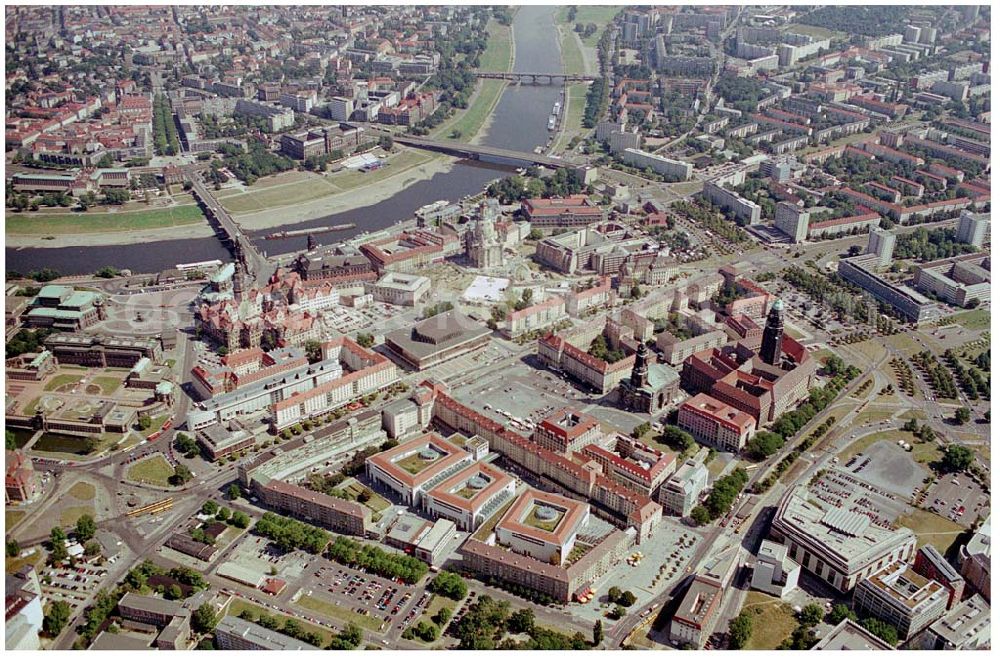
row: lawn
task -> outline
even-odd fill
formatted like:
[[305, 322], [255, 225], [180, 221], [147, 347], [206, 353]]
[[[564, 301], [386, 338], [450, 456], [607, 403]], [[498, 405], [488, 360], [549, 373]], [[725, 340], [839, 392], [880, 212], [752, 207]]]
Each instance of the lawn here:
[[473, 536], [475, 540], [485, 542], [501, 519], [518, 498], [514, 497], [494, 513], [492, 517], [482, 524]]
[[854, 424], [859, 426], [868, 423], [880, 422], [891, 418], [893, 412], [882, 410], [867, 410], [857, 415], [855, 419]]
[[[278, 620], [281, 625], [284, 625], [285, 621], [292, 618], [288, 616], [271, 609], [262, 607], [238, 598], [234, 598], [229, 604], [227, 609], [226, 614], [234, 616], [238, 616], [245, 611], [250, 611], [257, 619], [261, 614], [265, 614]], [[304, 621], [296, 617], [295, 620], [302, 629], [307, 632], [314, 632], [322, 637], [322, 646], [328, 645], [334, 634], [328, 629]]]
[[589, 83], [574, 83], [567, 87], [568, 105], [565, 116], [565, 121], [555, 146], [556, 150], [564, 148], [574, 136], [585, 131], [582, 124], [586, 101], [586, 95], [589, 87]]
[[26, 516], [27, 512], [18, 510], [5, 510], [5, 526], [8, 530], [11, 528]]
[[83, 482], [78, 482], [71, 487], [68, 492], [70, 496], [79, 500], [84, 501], [92, 500], [95, 496], [95, 488], [93, 485]]
[[437, 460], [426, 460], [417, 452], [406, 457], [396, 462], [395, 465], [413, 475], [419, 473]]
[[790, 32], [811, 36], [817, 39], [823, 39], [835, 36], [837, 32], [817, 26], [800, 24], [791, 24], [787, 31]]
[[152, 434], [160, 430], [163, 424], [169, 418], [169, 414], [164, 414], [153, 418], [152, 417], [150, 427], [141, 431], [142, 436], [147, 438]]
[[85, 455], [90, 454], [86, 446], [87, 440], [79, 437], [64, 435], [54, 434], [46, 432], [38, 439], [32, 447], [32, 451], [60, 453], [64, 453], [72, 455]]
[[909, 514], [895, 519], [898, 525], [910, 528], [916, 536], [918, 548], [926, 544], [931, 544], [943, 554], [947, 551], [957, 535], [963, 532], [964, 528], [952, 521], [927, 511], [918, 509]]
[[[343, 192], [364, 186], [377, 184], [390, 177], [396, 176], [409, 170], [428, 163], [438, 157], [447, 157], [413, 149], [402, 149], [389, 157], [385, 166], [377, 170], [369, 172], [352, 171], [348, 170], [332, 175], [331, 179]], [[294, 203], [300, 203], [297, 198]]]
[[55, 391], [63, 387], [69, 388], [72, 385], [80, 381], [83, 377], [79, 375], [67, 374], [60, 374], [55, 376], [47, 382], [43, 390], [46, 392], [50, 392]]
[[44, 551], [37, 546], [34, 552], [23, 558], [18, 557], [5, 559], [5, 573], [13, 573], [25, 566], [30, 564], [37, 569], [42, 561], [44, 556]]
[[559, 22], [569, 24], [569, 30], [578, 23], [585, 25], [589, 23], [595, 23], [598, 28], [596, 32], [583, 40], [586, 45], [592, 47], [596, 46], [600, 39], [604, 28], [622, 9], [620, 6], [612, 6], [595, 5], [591, 6], [578, 6], [575, 18], [570, 22], [568, 15], [568, 7], [560, 10], [557, 18]]
[[361, 615], [353, 610], [339, 606], [332, 602], [310, 595], [303, 595], [294, 603], [302, 608], [348, 623], [353, 623], [362, 628], [377, 632], [382, 624], [382, 620], [378, 617]]
[[926, 414], [922, 411], [916, 409], [912, 409], [902, 414], [899, 418], [902, 420], [906, 420], [915, 419], [919, 421], [927, 420]]
[[204, 221], [204, 216], [198, 205], [189, 204], [166, 208], [129, 211], [107, 212], [92, 210], [85, 213], [6, 213], [6, 230], [9, 235], [43, 235], [96, 233], [134, 231], [174, 227], [195, 224]]
[[[460, 602], [456, 602], [442, 596], [432, 595], [432, 598], [421, 616], [417, 620], [414, 625], [418, 622], [423, 621], [429, 624], [433, 624], [438, 625], [432, 619], [441, 609], [446, 607], [451, 609], [453, 616], [455, 612], [460, 605]], [[422, 639], [416, 638], [417, 641], [423, 643]], [[426, 644], [435, 644], [433, 643], [424, 643]]]
[[949, 324], [959, 324], [970, 330], [988, 329], [990, 326], [990, 312], [986, 309], [978, 309], [956, 314], [947, 319]]
[[582, 53], [577, 41], [577, 37], [571, 26], [564, 26], [562, 29], [562, 36], [560, 48], [563, 72], [570, 74], [584, 74], [586, 70], [585, 64]]
[[513, 63], [511, 30], [510, 26], [503, 25], [492, 19], [487, 26], [488, 37], [486, 50], [480, 55], [479, 61], [481, 70], [485, 71], [502, 72], [510, 71]]
[[[391, 503], [375, 492], [368, 489], [371, 496], [367, 502], [363, 504], [373, 511], [373, 522], [377, 522], [381, 517], [381, 512], [391, 507]], [[361, 492], [367, 488], [354, 480], [347, 485], [341, 488], [342, 492], [346, 493], [351, 501], [356, 501]]]
[[908, 355], [908, 356], [919, 352], [923, 349], [920, 345], [906, 334], [901, 333], [890, 336], [885, 339], [888, 344], [900, 351]]
[[135, 482], [139, 482], [161, 486], [169, 486], [169, 479], [174, 473], [174, 469], [162, 454], [158, 454], [140, 461], [129, 468], [126, 474], [126, 478]]
[[747, 594], [743, 609], [753, 611], [753, 631], [750, 639], [744, 649], [749, 650], [767, 650], [774, 649], [791, 634], [798, 624], [794, 611], [789, 605], [778, 599], [757, 591], [752, 591]]
[[93, 506], [74, 506], [63, 508], [60, 513], [59, 524], [63, 527], [67, 527], [75, 525], [78, 519], [85, 514], [93, 515], [94, 511]]
[[91, 381], [92, 384], [101, 388], [100, 393], [103, 395], [109, 395], [113, 393], [121, 386], [122, 380], [120, 377], [106, 376], [96, 376]]
[[343, 190], [326, 177], [316, 174], [312, 174], [310, 179], [270, 187], [258, 190], [251, 188], [252, 191], [232, 196], [221, 198], [220, 202], [227, 211], [234, 213], [247, 213], [306, 202], [338, 193]]

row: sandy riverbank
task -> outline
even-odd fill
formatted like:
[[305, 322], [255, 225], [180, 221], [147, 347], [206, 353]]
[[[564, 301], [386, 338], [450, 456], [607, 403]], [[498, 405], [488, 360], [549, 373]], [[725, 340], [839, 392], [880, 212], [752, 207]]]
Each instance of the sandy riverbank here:
[[254, 231], [310, 221], [329, 215], [352, 210], [376, 204], [392, 197], [416, 183], [428, 180], [437, 174], [449, 172], [457, 160], [444, 156], [438, 156], [423, 164], [411, 168], [370, 185], [313, 200], [299, 204], [242, 214], [233, 214], [234, 218], [245, 230]]
[[10, 248], [54, 248], [128, 245], [169, 240], [207, 238], [214, 239], [214, 231], [205, 223], [135, 231], [115, 231], [96, 233], [84, 233], [55, 235], [54, 239], [48, 240], [36, 235], [5, 235], [5, 247]]

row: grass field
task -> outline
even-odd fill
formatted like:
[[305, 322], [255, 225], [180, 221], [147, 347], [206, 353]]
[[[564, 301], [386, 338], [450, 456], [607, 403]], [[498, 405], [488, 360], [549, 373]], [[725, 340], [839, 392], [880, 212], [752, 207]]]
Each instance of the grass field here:
[[169, 478], [174, 474], [174, 470], [165, 457], [161, 454], [156, 455], [140, 461], [129, 468], [126, 474], [127, 479], [135, 482], [139, 482], [161, 486], [169, 486]]
[[68, 436], [49, 433], [45, 433], [38, 439], [32, 447], [33, 451], [60, 453], [80, 456], [89, 454], [86, 448], [86, 441], [79, 437]]
[[[265, 614], [278, 620], [280, 625], [284, 625], [285, 621], [292, 618], [271, 609], [266, 609], [262, 607], [238, 598], [234, 598], [229, 604], [226, 614], [234, 616], [239, 616], [243, 611], [248, 611], [258, 618], [261, 614]], [[294, 619], [305, 632], [312, 632], [316, 633], [323, 638], [322, 645], [324, 646], [328, 645], [334, 634], [328, 629], [303, 621], [300, 619]]]
[[932, 545], [944, 554], [957, 536], [965, 529], [950, 520], [924, 510], [916, 510], [911, 514], [899, 517], [896, 521], [897, 524], [910, 528], [916, 536], [918, 548], [926, 544]]
[[[431, 624], [437, 624], [433, 621], [433, 617], [443, 608], [450, 608], [454, 616], [459, 603], [442, 596], [436, 595], [432, 595], [431, 601], [422, 614], [417, 620], [415, 624], [421, 621]], [[417, 641], [424, 642], [418, 638]]]
[[902, 420], [906, 420], [915, 419], [919, 421], [926, 420], [927, 418], [926, 414], [922, 411], [916, 409], [912, 409], [902, 414], [899, 418]]
[[374, 185], [390, 177], [395, 176], [408, 170], [427, 163], [438, 157], [447, 157], [411, 149], [404, 149], [388, 158], [387, 166], [371, 172], [349, 171], [340, 172], [331, 177], [337, 187], [344, 191], [350, 190], [367, 185]]
[[867, 423], [880, 422], [884, 420], [888, 420], [892, 416], [892, 412], [883, 410], [867, 410], [857, 415], [853, 424], [858, 425], [862, 425]]
[[133, 231], [174, 227], [195, 224], [204, 221], [204, 216], [198, 205], [188, 204], [169, 208], [122, 211], [112, 213], [93, 210], [87, 212], [59, 214], [53, 213], [6, 213], [6, 232], [10, 235], [42, 235], [75, 234]]
[[841, 461], [848, 459], [854, 454], [863, 452], [876, 443], [884, 440], [894, 444], [901, 439], [908, 442], [912, 443], [914, 438], [911, 433], [898, 430], [890, 430], [883, 432], [878, 432], [861, 438], [856, 441], [840, 452], [838, 456]]
[[571, 29], [577, 23], [585, 25], [589, 23], [595, 23], [598, 28], [596, 32], [583, 40], [586, 45], [592, 47], [597, 45], [604, 28], [622, 8], [617, 6], [592, 5], [594, 6], [578, 6], [575, 18], [570, 22], [568, 15], [568, 7], [561, 9], [557, 15], [557, 20], [562, 23], [568, 23]]
[[807, 35], [819, 39], [829, 38], [836, 35], [837, 32], [817, 26], [798, 24], [791, 24], [787, 31], [790, 32]]
[[586, 70], [583, 54], [578, 44], [576, 35], [573, 31], [571, 26], [563, 26], [560, 47], [563, 72], [571, 74], [584, 74]]
[[22, 567], [30, 564], [37, 569], [42, 561], [44, 556], [44, 552], [40, 547], [36, 547], [35, 551], [29, 555], [23, 558], [18, 557], [14, 558], [5, 558], [5, 573], [14, 573]]
[[92, 500], [95, 496], [95, 488], [93, 485], [83, 482], [78, 482], [71, 487], [68, 492], [70, 496], [79, 500], [84, 501]]
[[555, 146], [557, 150], [565, 147], [573, 137], [585, 131], [582, 123], [586, 104], [586, 95], [589, 87], [588, 83], [575, 83], [568, 86], [567, 91], [568, 105], [565, 115], [565, 121]]
[[886, 338], [887, 343], [898, 350], [908, 355], [911, 355], [920, 352], [923, 348], [914, 340], [905, 334], [900, 333]]
[[970, 330], [988, 329], [990, 326], [990, 312], [986, 309], [977, 309], [975, 310], [959, 313], [948, 318], [949, 323], [959, 324]]
[[50, 392], [54, 391], [64, 386], [68, 386], [74, 384], [82, 379], [82, 376], [69, 374], [60, 374], [55, 376], [47, 382], [43, 391]]
[[360, 627], [373, 631], [378, 631], [382, 623], [381, 619], [371, 616], [365, 616], [315, 596], [303, 595], [294, 603], [301, 607], [323, 615], [349, 623], [353, 623]]
[[65, 527], [75, 525], [78, 519], [85, 514], [93, 515], [94, 513], [93, 507], [88, 505], [89, 506], [74, 506], [63, 508], [60, 513], [59, 522], [61, 526]]
[[776, 649], [778, 645], [787, 638], [798, 625], [793, 609], [787, 604], [778, 599], [757, 591], [752, 591], [747, 594], [743, 609], [753, 612], [753, 631], [750, 639], [744, 649], [749, 650], [765, 650]]
[[92, 379], [91, 383], [100, 387], [102, 395], [110, 395], [119, 388], [122, 382], [121, 378], [108, 376], [99, 376]]

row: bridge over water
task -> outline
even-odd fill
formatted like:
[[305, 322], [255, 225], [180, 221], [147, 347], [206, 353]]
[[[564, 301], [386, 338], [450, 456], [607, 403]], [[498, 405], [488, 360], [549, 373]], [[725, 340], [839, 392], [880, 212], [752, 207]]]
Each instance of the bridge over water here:
[[393, 137], [395, 142], [404, 145], [447, 154], [462, 158], [472, 159], [497, 164], [515, 166], [524, 166], [539, 165], [553, 169], [558, 168], [572, 168], [578, 166], [573, 163], [562, 159], [544, 155], [481, 145], [474, 145], [450, 141], [441, 141], [403, 135]]
[[486, 79], [498, 79], [512, 81], [520, 84], [545, 85], [562, 84], [574, 82], [584, 82], [595, 81], [600, 77], [595, 75], [558, 73], [522, 72], [501, 72], [479, 71], [475, 73], [477, 78]]

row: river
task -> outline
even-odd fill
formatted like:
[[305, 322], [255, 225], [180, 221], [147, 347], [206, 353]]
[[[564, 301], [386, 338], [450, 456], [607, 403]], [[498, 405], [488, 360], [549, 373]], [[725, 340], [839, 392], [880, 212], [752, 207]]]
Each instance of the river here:
[[[161, 241], [125, 246], [6, 249], [7, 269], [24, 272], [45, 267], [54, 269], [65, 275], [92, 273], [107, 264], [137, 272], [155, 272], [170, 268], [179, 263], [217, 259], [231, 260], [229, 252], [214, 238]], [[412, 185], [387, 200], [372, 205], [311, 220], [269, 229], [265, 233], [352, 222], [358, 225], [354, 230], [315, 235], [318, 244], [333, 244], [364, 231], [375, 231], [412, 217], [416, 209], [440, 199], [456, 200], [478, 192], [491, 180], [509, 174], [511, 169], [462, 160], [448, 171]], [[530, 152], [537, 146], [544, 145], [549, 137], [547, 120], [562, 88], [556, 86], [508, 85], [500, 98], [482, 142], [488, 145]], [[561, 71], [559, 47], [554, 21], [557, 8], [549, 6], [521, 6], [515, 14], [513, 28], [515, 51], [514, 72], [557, 73]], [[254, 240], [270, 255], [305, 249], [306, 237], [264, 241], [260, 236]]]

